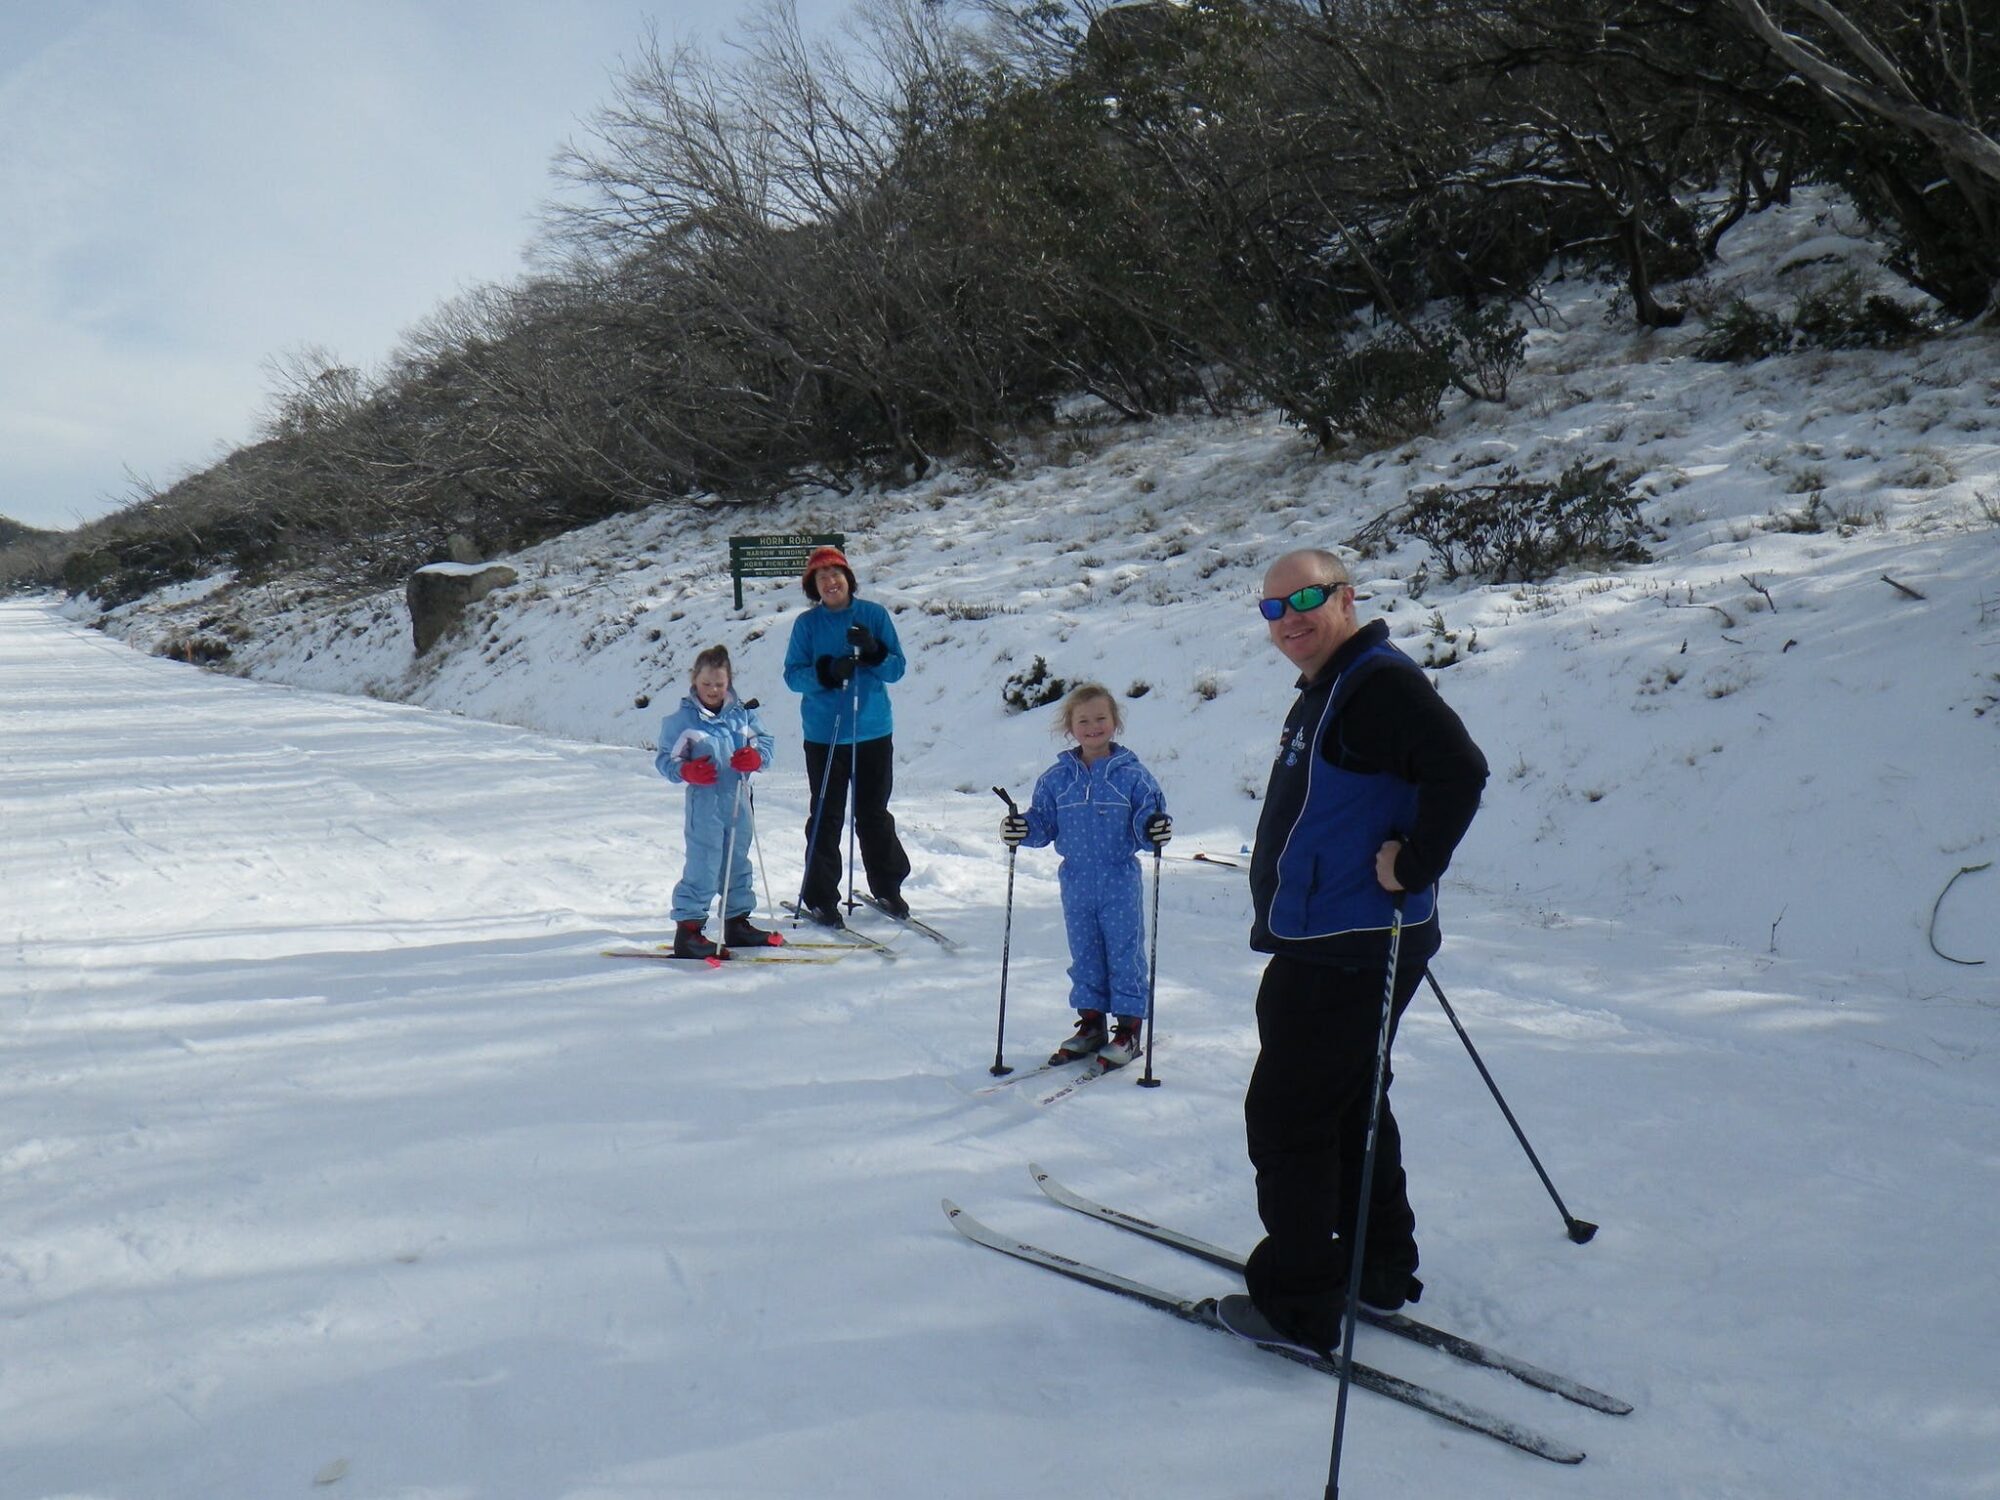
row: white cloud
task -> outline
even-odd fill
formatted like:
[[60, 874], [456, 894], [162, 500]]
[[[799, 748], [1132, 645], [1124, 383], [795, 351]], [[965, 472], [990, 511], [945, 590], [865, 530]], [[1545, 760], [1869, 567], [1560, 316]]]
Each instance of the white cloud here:
[[556, 7], [525, 0], [478, 4], [351, 0], [338, 6], [123, 0], [1, 19], [0, 134], [0, 286], [0, 512], [34, 525], [69, 526], [119, 504], [128, 470], [165, 483], [249, 436], [268, 355], [313, 343], [367, 368], [389, 353], [400, 333], [462, 288], [514, 277], [550, 183], [549, 159], [609, 95], [614, 74], [653, 20], [665, 36], [710, 32], [720, 18], [693, 0], [657, 6], [577, 0]]

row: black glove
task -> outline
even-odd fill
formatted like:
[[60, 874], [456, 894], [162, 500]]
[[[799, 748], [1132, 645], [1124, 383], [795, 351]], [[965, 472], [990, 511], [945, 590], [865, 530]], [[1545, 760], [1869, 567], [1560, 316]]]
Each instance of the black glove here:
[[1145, 836], [1155, 849], [1163, 848], [1172, 838], [1172, 818], [1162, 811], [1151, 816], [1146, 823], [1144, 829]]
[[850, 645], [855, 648], [863, 664], [871, 666], [878, 665], [885, 660], [888, 653], [887, 647], [873, 635], [865, 625], [857, 622], [848, 627], [846, 637]]
[[1028, 837], [1029, 827], [1026, 817], [1016, 812], [1004, 817], [1001, 824], [1001, 836], [1009, 849], [1016, 849]]
[[852, 677], [855, 669], [855, 660], [850, 656], [840, 656], [823, 655], [817, 658], [815, 665], [816, 676], [823, 687], [836, 690], [846, 685]]

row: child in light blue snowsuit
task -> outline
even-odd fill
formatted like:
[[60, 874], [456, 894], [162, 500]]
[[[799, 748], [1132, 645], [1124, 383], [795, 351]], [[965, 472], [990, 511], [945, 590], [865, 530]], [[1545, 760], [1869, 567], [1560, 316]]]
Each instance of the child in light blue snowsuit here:
[[[1037, 781], [1027, 814], [1003, 823], [1003, 839], [1037, 848], [1053, 843], [1062, 859], [1058, 874], [1070, 954], [1071, 1004], [1079, 1013], [1077, 1033], [1059, 1048], [1053, 1062], [1097, 1052], [1108, 1066], [1123, 1065], [1139, 1052], [1139, 1030], [1148, 1013], [1148, 980], [1141, 872], [1134, 854], [1162, 846], [1172, 834], [1161, 788], [1134, 753], [1111, 738], [1124, 724], [1115, 698], [1100, 684], [1086, 683], [1071, 691], [1061, 707], [1060, 730], [1075, 743]], [[1106, 1039], [1106, 1013], [1117, 1017], [1117, 1033]]]
[[782, 941], [776, 934], [753, 927], [749, 918], [755, 904], [752, 861], [753, 819], [744, 795], [749, 777], [769, 762], [775, 743], [751, 709], [733, 692], [731, 663], [726, 648], [717, 645], [698, 654], [690, 678], [691, 689], [678, 708], [662, 720], [655, 766], [668, 780], [688, 787], [684, 819], [684, 871], [673, 892], [671, 914], [676, 924], [675, 955], [693, 958], [728, 957], [703, 935], [706, 913], [727, 873], [722, 947], [755, 947]]

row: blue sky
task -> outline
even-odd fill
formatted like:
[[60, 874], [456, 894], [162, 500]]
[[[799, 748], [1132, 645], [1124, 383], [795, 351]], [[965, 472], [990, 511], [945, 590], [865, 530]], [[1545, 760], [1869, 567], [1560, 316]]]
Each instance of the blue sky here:
[[[65, 529], [129, 501], [128, 473], [164, 486], [248, 439], [267, 387], [266, 359], [312, 344], [368, 369], [386, 356], [402, 332], [459, 290], [517, 275], [541, 204], [553, 191], [548, 162], [609, 97], [614, 77], [654, 22], [662, 39], [717, 40], [747, 0], [568, 0], [240, 2], [229, 0], [29, 0], [0, 7], [0, 448], [0, 513], [32, 525]], [[823, 29], [847, 9], [837, 0], [800, 0], [806, 25]]]

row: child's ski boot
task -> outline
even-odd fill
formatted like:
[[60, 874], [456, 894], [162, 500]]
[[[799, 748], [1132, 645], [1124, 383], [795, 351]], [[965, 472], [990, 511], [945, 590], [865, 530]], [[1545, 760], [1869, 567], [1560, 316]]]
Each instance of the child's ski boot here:
[[1107, 1039], [1104, 1013], [1096, 1010], [1079, 1011], [1077, 1027], [1073, 1035], [1058, 1046], [1048, 1061], [1054, 1066], [1083, 1058], [1097, 1052], [1105, 1046]]

